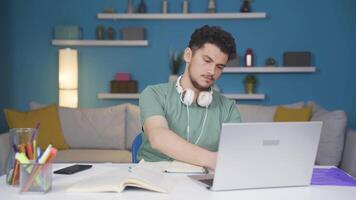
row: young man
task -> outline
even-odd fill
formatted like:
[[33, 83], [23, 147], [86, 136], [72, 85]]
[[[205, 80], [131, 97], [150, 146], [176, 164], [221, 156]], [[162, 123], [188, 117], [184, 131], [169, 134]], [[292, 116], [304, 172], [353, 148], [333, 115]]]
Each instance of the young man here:
[[214, 83], [220, 76], [228, 60], [235, 56], [236, 50], [234, 38], [228, 33], [218, 27], [203, 26], [195, 31], [191, 36], [189, 47], [186, 48], [183, 55], [186, 65], [183, 75], [178, 78], [177, 82], [161, 84], [147, 87], [141, 94], [139, 102], [144, 133], [143, 142], [138, 153], [138, 160], [143, 159], [147, 161], [178, 160], [189, 163], [210, 168], [215, 169], [219, 137], [222, 123], [233, 122], [240, 122], [240, 116], [234, 102], [229, 100], [218, 92], [211, 89]]

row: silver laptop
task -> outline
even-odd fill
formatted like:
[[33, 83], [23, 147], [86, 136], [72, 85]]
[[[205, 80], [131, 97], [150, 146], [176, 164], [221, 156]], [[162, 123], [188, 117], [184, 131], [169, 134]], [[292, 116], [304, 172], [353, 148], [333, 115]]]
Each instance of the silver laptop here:
[[223, 190], [263, 188], [298, 186], [305, 186], [310, 185], [313, 167], [314, 165], [321, 132], [322, 122], [273, 122], [268, 123], [235, 123], [223, 124], [220, 137], [218, 154], [216, 170], [214, 175], [208, 175], [194, 176], [193, 178], [207, 184], [209, 189], [216, 191]]

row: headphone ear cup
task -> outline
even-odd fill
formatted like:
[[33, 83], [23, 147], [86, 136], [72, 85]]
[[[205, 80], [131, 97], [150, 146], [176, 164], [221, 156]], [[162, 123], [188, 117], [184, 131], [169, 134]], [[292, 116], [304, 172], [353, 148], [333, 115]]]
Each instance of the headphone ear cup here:
[[189, 89], [185, 89], [181, 94], [180, 98], [181, 98], [182, 103], [188, 106], [189, 106], [193, 103], [194, 99], [194, 95], [195, 95], [193, 90]]
[[200, 92], [198, 97], [197, 100], [197, 104], [202, 107], [208, 107], [211, 103], [213, 98], [212, 93], [213, 92], [203, 91], [201, 92]]

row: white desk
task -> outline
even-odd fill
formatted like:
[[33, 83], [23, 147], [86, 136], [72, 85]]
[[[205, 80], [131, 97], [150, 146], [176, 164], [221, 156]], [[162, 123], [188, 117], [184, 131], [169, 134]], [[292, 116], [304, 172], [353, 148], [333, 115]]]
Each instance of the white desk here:
[[[140, 200], [138, 199], [153, 200], [159, 199], [196, 200], [201, 199], [208, 200], [213, 199], [226, 200], [230, 199], [235, 200], [270, 200], [333, 200], [337, 199], [344, 200], [356, 200], [356, 187], [322, 186], [296, 187], [292, 188], [259, 189], [253, 190], [241, 190], [218, 192], [211, 192], [198, 183], [185, 176], [178, 176], [176, 185], [172, 193], [168, 194], [159, 193], [136, 189], [130, 189], [120, 193], [70, 193], [64, 192], [68, 187], [82, 179], [115, 167], [122, 170], [127, 170], [131, 164], [93, 164], [93, 168], [73, 175], [61, 175], [53, 174], [53, 184], [52, 189], [48, 194], [34, 193], [19, 194], [19, 188], [6, 185], [5, 180], [5, 176], [0, 176], [0, 199], [5, 200], [9, 199], [14, 200], [20, 199], [23, 200], [30, 199], [39, 200], [43, 199], [50, 200], [75, 200], [79, 199], [88, 200], [94, 199], [97, 200], [116, 199], [120, 200], [131, 199]], [[53, 164], [53, 170], [55, 170], [71, 164]]]

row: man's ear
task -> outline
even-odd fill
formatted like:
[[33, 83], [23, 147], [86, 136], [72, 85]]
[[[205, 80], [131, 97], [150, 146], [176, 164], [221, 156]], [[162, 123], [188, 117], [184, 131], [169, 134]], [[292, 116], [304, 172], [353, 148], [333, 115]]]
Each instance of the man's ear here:
[[190, 63], [192, 57], [192, 53], [193, 53], [191, 49], [188, 47], [184, 50], [184, 56], [183, 57], [186, 63]]

